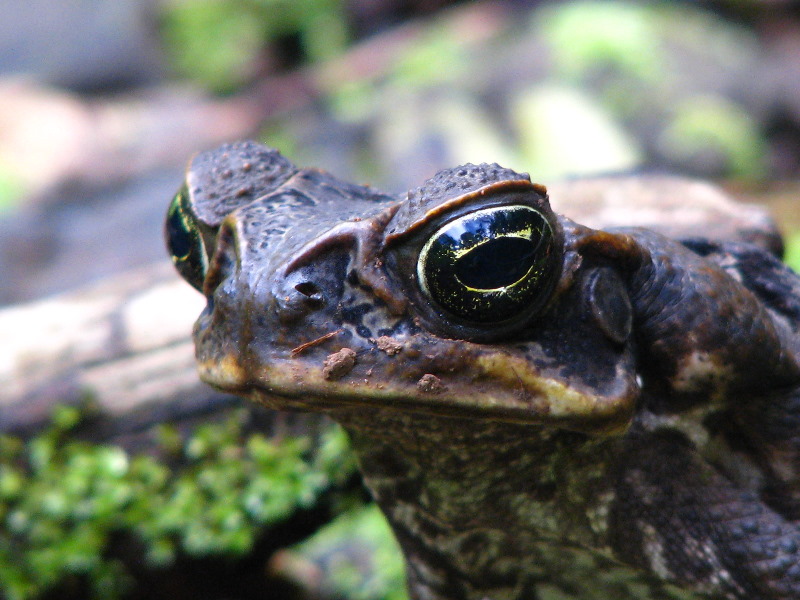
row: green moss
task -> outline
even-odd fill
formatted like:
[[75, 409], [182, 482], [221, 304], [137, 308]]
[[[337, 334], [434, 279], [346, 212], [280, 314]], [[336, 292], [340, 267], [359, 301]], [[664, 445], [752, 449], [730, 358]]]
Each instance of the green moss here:
[[203, 425], [184, 443], [173, 429], [166, 428], [160, 433], [167, 450], [176, 451], [174, 470], [150, 456], [131, 456], [119, 447], [96, 445], [69, 439], [69, 433], [79, 420], [75, 409], [58, 409], [51, 430], [27, 442], [6, 435], [0, 439], [0, 596], [12, 600], [33, 598], [70, 577], [80, 576], [89, 580], [95, 598], [113, 598], [122, 595], [131, 583], [123, 564], [106, 556], [113, 534], [125, 533], [137, 537], [144, 546], [146, 561], [153, 567], [170, 566], [181, 552], [192, 557], [247, 554], [259, 532], [291, 515], [295, 510], [313, 505], [325, 491], [349, 478], [355, 470], [344, 433], [336, 427], [326, 431], [316, 445], [307, 437], [286, 437], [278, 444], [256, 434], [243, 440], [237, 417], [221, 425]]

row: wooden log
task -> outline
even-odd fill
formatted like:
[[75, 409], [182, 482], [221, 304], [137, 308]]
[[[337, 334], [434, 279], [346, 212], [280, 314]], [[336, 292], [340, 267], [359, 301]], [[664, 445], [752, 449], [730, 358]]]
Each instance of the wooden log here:
[[199, 381], [195, 371], [193, 347], [190, 337], [192, 325], [205, 304], [203, 297], [178, 277], [167, 262], [124, 274], [70, 293], [0, 311], [0, 433], [30, 434], [46, 426], [55, 405], [91, 405], [97, 437], [111, 438], [140, 431], [160, 422], [178, 422], [238, 406], [241, 401], [213, 390]]
[[684, 177], [662, 175], [596, 177], [557, 182], [547, 185], [552, 209], [586, 226], [600, 228], [639, 226], [650, 229], [668, 237], [681, 239], [702, 238], [719, 241], [746, 241], [762, 247], [779, 256], [783, 254], [783, 243], [775, 221], [764, 206], [740, 202], [714, 183]]

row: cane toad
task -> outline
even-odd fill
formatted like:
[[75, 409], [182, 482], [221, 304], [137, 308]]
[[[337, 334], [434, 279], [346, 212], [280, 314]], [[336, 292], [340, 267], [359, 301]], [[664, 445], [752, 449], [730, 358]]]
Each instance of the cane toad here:
[[465, 165], [444, 171], [401, 197], [342, 181], [323, 171], [299, 168], [269, 148], [245, 141], [196, 156], [167, 215], [168, 246], [179, 272], [209, 300], [193, 331], [200, 376], [210, 384], [276, 408], [311, 410], [329, 414], [349, 431], [365, 480], [392, 526], [406, 558], [410, 594], [415, 600], [705, 598], [785, 600], [800, 598], [800, 364], [800, 281], [773, 253], [741, 235], [668, 237], [641, 227], [588, 228], [552, 211], [546, 189], [522, 174], [494, 165]]

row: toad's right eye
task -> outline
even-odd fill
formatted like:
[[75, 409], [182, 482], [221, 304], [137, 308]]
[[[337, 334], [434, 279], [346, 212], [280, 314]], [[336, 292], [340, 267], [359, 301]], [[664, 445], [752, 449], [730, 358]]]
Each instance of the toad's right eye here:
[[510, 320], [522, 315], [529, 316], [545, 303], [550, 293], [560, 260], [556, 253], [552, 226], [538, 210], [526, 205], [510, 205], [483, 209], [464, 215], [445, 224], [431, 236], [420, 252], [417, 268], [417, 277], [423, 292], [433, 301], [451, 314], [473, 323], [487, 325]]

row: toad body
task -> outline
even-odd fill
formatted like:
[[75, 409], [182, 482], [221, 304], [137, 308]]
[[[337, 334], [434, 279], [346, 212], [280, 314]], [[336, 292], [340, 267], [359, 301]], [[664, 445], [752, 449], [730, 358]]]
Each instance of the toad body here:
[[193, 331], [200, 376], [212, 386], [279, 408], [327, 413], [349, 431], [366, 482], [389, 521], [406, 557], [409, 592], [415, 600], [707, 599], [800, 599], [800, 364], [800, 281], [768, 249], [734, 226], [724, 235], [668, 237], [640, 227], [592, 229], [551, 211], [547, 190], [524, 175], [495, 165], [467, 165], [443, 171], [401, 198], [342, 181], [322, 171], [297, 168], [275, 151], [248, 141], [195, 156], [167, 215], [167, 241], [178, 271], [209, 300]]

